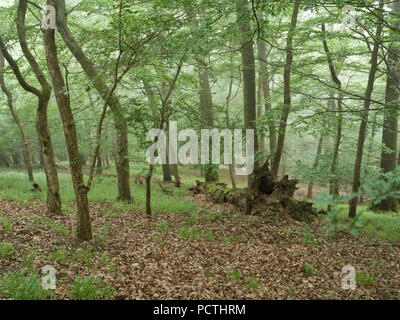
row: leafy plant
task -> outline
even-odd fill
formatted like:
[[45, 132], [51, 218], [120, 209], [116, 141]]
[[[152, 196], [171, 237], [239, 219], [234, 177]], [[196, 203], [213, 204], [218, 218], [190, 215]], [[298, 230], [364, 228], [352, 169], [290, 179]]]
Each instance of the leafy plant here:
[[371, 275], [364, 273], [360, 273], [362, 272], [358, 273], [357, 272], [356, 278], [356, 282], [361, 285], [366, 286], [373, 286], [375, 283], [374, 277]]
[[163, 221], [163, 222], [158, 225], [158, 227], [162, 233], [167, 233], [169, 229], [169, 227], [167, 223]]
[[240, 270], [227, 270], [226, 272], [226, 276], [230, 279], [232, 279], [236, 281], [239, 281], [241, 277], [241, 273]]
[[199, 240], [200, 237], [199, 232], [197, 228], [188, 229], [186, 228], [182, 228], [179, 232], [179, 236], [184, 239], [190, 239], [190, 238], [194, 240]]
[[258, 291], [259, 287], [257, 279], [253, 276], [251, 276], [247, 278], [246, 277], [245, 282], [247, 287], [253, 291], [256, 292]]
[[159, 236], [155, 236], [154, 239], [155, 242], [161, 246], [165, 245], [164, 244], [162, 238]]
[[323, 210], [327, 210], [328, 212], [324, 219], [326, 224], [323, 228], [326, 236], [330, 236], [339, 232], [347, 232], [353, 235], [358, 235], [358, 229], [362, 227], [363, 225], [362, 221], [360, 221], [360, 218], [365, 211], [361, 211], [353, 218], [345, 217], [347, 218], [343, 219], [339, 216], [342, 210], [338, 205], [346, 202], [350, 199], [355, 196], [354, 194], [347, 196], [337, 196], [331, 195], [324, 193], [320, 193], [314, 203], [314, 206], [318, 212]]
[[396, 166], [395, 170], [387, 172], [382, 174], [380, 179], [370, 179], [365, 182], [361, 187], [364, 191], [367, 198], [372, 199], [372, 206], [377, 205], [383, 200], [389, 198], [400, 198], [400, 166]]
[[4, 241], [0, 242], [0, 258], [7, 259], [11, 256], [13, 251], [14, 245], [13, 243], [8, 243]]
[[314, 268], [310, 265], [305, 265], [305, 272], [310, 276], [314, 276], [315, 274]]

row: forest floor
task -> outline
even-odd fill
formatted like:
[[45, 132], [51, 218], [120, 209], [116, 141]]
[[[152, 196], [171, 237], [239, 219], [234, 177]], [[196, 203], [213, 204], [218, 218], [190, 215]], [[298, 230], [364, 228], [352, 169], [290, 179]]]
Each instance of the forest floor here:
[[[192, 212], [171, 213], [159, 212], [149, 219], [140, 211], [128, 206], [103, 203], [91, 203], [90, 208], [94, 237], [92, 241], [79, 244], [75, 239], [75, 214], [71, 208], [60, 215], [48, 215], [44, 202], [37, 200], [22, 202], [0, 199], [0, 298], [111, 299], [400, 299], [400, 248], [397, 242], [373, 238], [361, 233], [357, 237], [342, 232], [331, 239], [322, 236], [319, 221], [307, 225], [293, 220], [288, 216], [267, 211], [261, 216], [248, 216], [235, 213], [231, 207], [207, 203], [201, 194], [192, 199], [198, 208]], [[51, 264], [56, 270], [56, 290], [44, 291], [41, 287], [41, 267]], [[355, 266], [357, 285], [356, 290], [342, 290], [341, 272], [344, 265]]]

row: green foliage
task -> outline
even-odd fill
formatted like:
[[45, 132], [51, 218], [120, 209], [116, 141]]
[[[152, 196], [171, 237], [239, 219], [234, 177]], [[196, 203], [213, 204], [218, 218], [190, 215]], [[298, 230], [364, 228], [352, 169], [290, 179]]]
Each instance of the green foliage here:
[[163, 239], [159, 236], [158, 235], [154, 237], [154, 241], [159, 245], [162, 247], [164, 244]]
[[111, 234], [111, 226], [112, 225], [108, 224], [103, 227], [97, 230], [98, 233], [97, 234], [98, 239], [105, 245], [108, 239]]
[[158, 227], [163, 234], [167, 233], [169, 229], [169, 227], [167, 223], [165, 222], [163, 222], [159, 224]]
[[315, 274], [314, 268], [310, 265], [305, 265], [305, 271], [308, 275], [309, 276], [314, 276]]
[[207, 228], [204, 232], [204, 237], [207, 241], [211, 242], [215, 240], [215, 237], [212, 231], [213, 230], [208, 230]]
[[10, 272], [5, 275], [1, 280], [1, 284], [2, 288], [0, 289], [7, 299], [14, 300], [43, 300], [49, 298], [50, 293], [42, 288], [41, 279], [36, 272], [32, 272], [25, 274], [20, 271], [15, 272]]
[[75, 254], [75, 258], [83, 262], [88, 266], [91, 267], [92, 265], [93, 255], [93, 251], [92, 247], [89, 246], [85, 249], [78, 249]]
[[324, 219], [325, 223], [323, 227], [326, 236], [331, 236], [339, 232], [347, 232], [353, 235], [357, 235], [360, 228], [364, 225], [360, 219], [364, 211], [360, 211], [355, 218], [349, 218], [347, 217], [343, 219], [341, 216], [342, 209], [339, 204], [348, 201], [352, 196], [342, 196], [338, 197], [324, 193], [320, 193], [314, 203], [314, 206], [319, 213], [322, 210], [328, 210], [327, 214]]
[[[88, 200], [91, 202], [105, 203], [117, 208], [116, 211], [125, 212], [134, 211], [145, 207], [145, 190], [144, 186], [132, 185], [132, 195], [135, 200], [135, 204], [128, 204], [117, 201], [117, 179], [105, 177], [94, 185], [88, 196]], [[25, 202], [36, 199], [46, 202], [46, 192], [38, 193], [30, 192], [31, 186], [24, 173], [13, 171], [5, 171], [0, 169], [1, 178], [0, 181], [0, 197], [10, 200]], [[185, 213], [195, 211], [197, 207], [196, 204], [187, 198], [183, 190], [175, 190], [172, 196], [167, 195], [162, 192], [157, 184], [152, 184], [152, 207], [155, 212]], [[71, 179], [69, 174], [59, 173], [60, 187], [62, 191], [63, 202], [67, 205], [76, 201]], [[42, 171], [34, 172], [37, 183], [45, 189], [46, 183], [46, 178]], [[63, 234], [69, 231], [61, 227], [54, 226], [53, 231]], [[108, 212], [103, 212], [104, 215], [110, 218], [114, 218], [115, 214]]]
[[179, 234], [180, 237], [187, 240], [187, 239], [198, 240], [200, 239], [200, 235], [198, 229], [194, 227], [194, 228], [187, 229], [189, 228], [184, 228], [180, 229]]
[[356, 276], [356, 282], [361, 285], [369, 287], [374, 285], [375, 283], [374, 277], [373, 276], [366, 273], [364, 273], [359, 272]]
[[55, 251], [51, 254], [51, 260], [55, 262], [60, 261], [64, 261], [68, 260], [69, 255], [68, 251], [67, 251], [63, 249], [59, 249]]
[[389, 198], [400, 198], [400, 166], [397, 166], [395, 170], [383, 173], [380, 179], [368, 179], [362, 186], [362, 188], [365, 192], [367, 198], [372, 199], [372, 204], [377, 205], [383, 200]]
[[226, 273], [227, 278], [230, 279], [237, 281], [239, 281], [241, 277], [241, 273], [240, 270], [233, 269], [235, 270], [227, 270]]
[[82, 279], [76, 278], [73, 284], [70, 288], [70, 295], [71, 299], [82, 300], [91, 300], [104, 299], [109, 300], [113, 298], [114, 293], [114, 289], [110, 286], [103, 282], [102, 280], [96, 279], [92, 276], [90, 276]]
[[230, 245], [229, 244], [241, 241], [244, 241], [245, 238], [243, 234], [242, 234], [238, 236], [234, 235], [230, 235], [224, 236], [223, 240], [226, 246]]
[[67, 237], [69, 234], [69, 229], [65, 226], [61, 224], [55, 224], [51, 223], [50, 226], [51, 229], [57, 233], [65, 237]]
[[247, 287], [254, 292], [257, 292], [259, 288], [258, 282], [256, 278], [253, 276], [251, 276], [247, 278], [246, 277], [245, 282]]
[[4, 241], [3, 241], [1, 242], [0, 243], [0, 258], [7, 259], [9, 259], [13, 252], [14, 246], [14, 244], [12, 243], [8, 243]]
[[5, 231], [10, 231], [11, 229], [11, 221], [6, 217], [2, 217], [1, 215], [0, 220], [0, 232]]

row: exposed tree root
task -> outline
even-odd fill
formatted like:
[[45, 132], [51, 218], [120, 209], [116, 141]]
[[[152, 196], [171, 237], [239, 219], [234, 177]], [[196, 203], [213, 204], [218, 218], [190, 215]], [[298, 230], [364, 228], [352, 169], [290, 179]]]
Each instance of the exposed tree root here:
[[296, 220], [303, 221], [309, 221], [318, 215], [310, 202], [299, 201], [293, 198], [296, 189], [297, 179], [290, 180], [287, 175], [280, 180], [270, 172], [268, 160], [263, 165], [255, 170], [251, 179], [250, 188], [238, 189], [233, 189], [222, 183], [210, 184], [198, 181], [196, 181], [196, 186], [189, 189], [195, 194], [203, 193], [207, 196], [209, 200], [218, 203], [230, 203], [236, 206], [243, 212], [250, 214], [258, 214], [266, 210], [271, 210], [285, 211]]

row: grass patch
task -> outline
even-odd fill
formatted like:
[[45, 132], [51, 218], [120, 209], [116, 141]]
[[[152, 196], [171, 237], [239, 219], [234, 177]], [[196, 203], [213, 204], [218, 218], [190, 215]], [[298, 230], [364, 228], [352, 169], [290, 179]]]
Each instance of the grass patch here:
[[[364, 226], [359, 229], [362, 233], [368, 234], [370, 236], [374, 238], [379, 238], [392, 241], [400, 241], [400, 214], [392, 213], [379, 213], [370, 211], [367, 207], [363, 206], [358, 206], [357, 212], [364, 211], [360, 218], [364, 225]], [[348, 210], [348, 206], [343, 205], [340, 212], [339, 216], [343, 219], [347, 216]]]
[[9, 272], [2, 278], [1, 282], [2, 288], [0, 289], [2, 294], [8, 299], [13, 300], [43, 300], [50, 299], [51, 295], [49, 291], [44, 290], [41, 283], [41, 279], [37, 273], [33, 272], [26, 274], [20, 271], [15, 272]]
[[6, 217], [2, 217], [1, 215], [0, 220], [0, 232], [5, 231], [10, 231], [11, 229], [11, 221]]
[[256, 292], [259, 290], [259, 287], [257, 279], [253, 276], [251, 276], [245, 279], [245, 281], [246, 286], [251, 290], [251, 291]]
[[89, 246], [85, 249], [78, 249], [76, 252], [74, 256], [75, 258], [76, 259], [84, 263], [89, 267], [93, 266], [92, 265], [93, 256], [92, 247]]
[[179, 232], [179, 236], [184, 239], [189, 240], [187, 239], [198, 240], [200, 239], [200, 235], [199, 232], [197, 228], [190, 228], [192, 229], [186, 228], [182, 228]]
[[240, 270], [227, 270], [226, 273], [227, 278], [230, 279], [237, 281], [239, 281], [241, 277], [241, 273]]
[[305, 269], [306, 274], [309, 276], [314, 276], [315, 274], [314, 268], [310, 265], [305, 265], [304, 269]]
[[[45, 203], [46, 197], [46, 181], [45, 174], [39, 170], [34, 171], [36, 181], [41, 187], [43, 191], [34, 193], [30, 191], [31, 185], [24, 172], [5, 170], [0, 168], [0, 197], [9, 200], [18, 201], [28, 206], [30, 200], [39, 200]], [[93, 181], [92, 188], [88, 195], [89, 202], [107, 203], [113, 206], [117, 212], [123, 212], [141, 209], [145, 207], [146, 196], [144, 185], [136, 185], [132, 178], [131, 185], [131, 190], [134, 203], [130, 204], [123, 203], [116, 201], [117, 197], [118, 187], [116, 178], [108, 177], [96, 177]], [[193, 202], [185, 197], [187, 195], [186, 188], [178, 189], [174, 188], [172, 197], [163, 193], [157, 184], [152, 184], [152, 207], [155, 213], [167, 212], [170, 213], [179, 213], [192, 212], [197, 209], [197, 205]], [[75, 196], [70, 176], [69, 174], [59, 173], [59, 177], [61, 197], [65, 207], [69, 207], [71, 203], [75, 202]], [[102, 213], [111, 218], [116, 217], [115, 213], [108, 213]]]
[[14, 244], [12, 243], [8, 243], [4, 241], [3, 241], [1, 242], [0, 243], [0, 258], [7, 259], [9, 259], [13, 252], [14, 246]]
[[357, 272], [356, 278], [356, 282], [360, 285], [370, 287], [374, 285], [375, 284], [375, 280], [373, 276], [366, 273], [360, 273], [362, 272], [358, 273]]
[[86, 277], [82, 279], [76, 278], [73, 284], [70, 288], [70, 298], [78, 300], [91, 300], [104, 299], [109, 300], [113, 298], [114, 290], [112, 287], [104, 283], [102, 280], [96, 279], [92, 276]]

